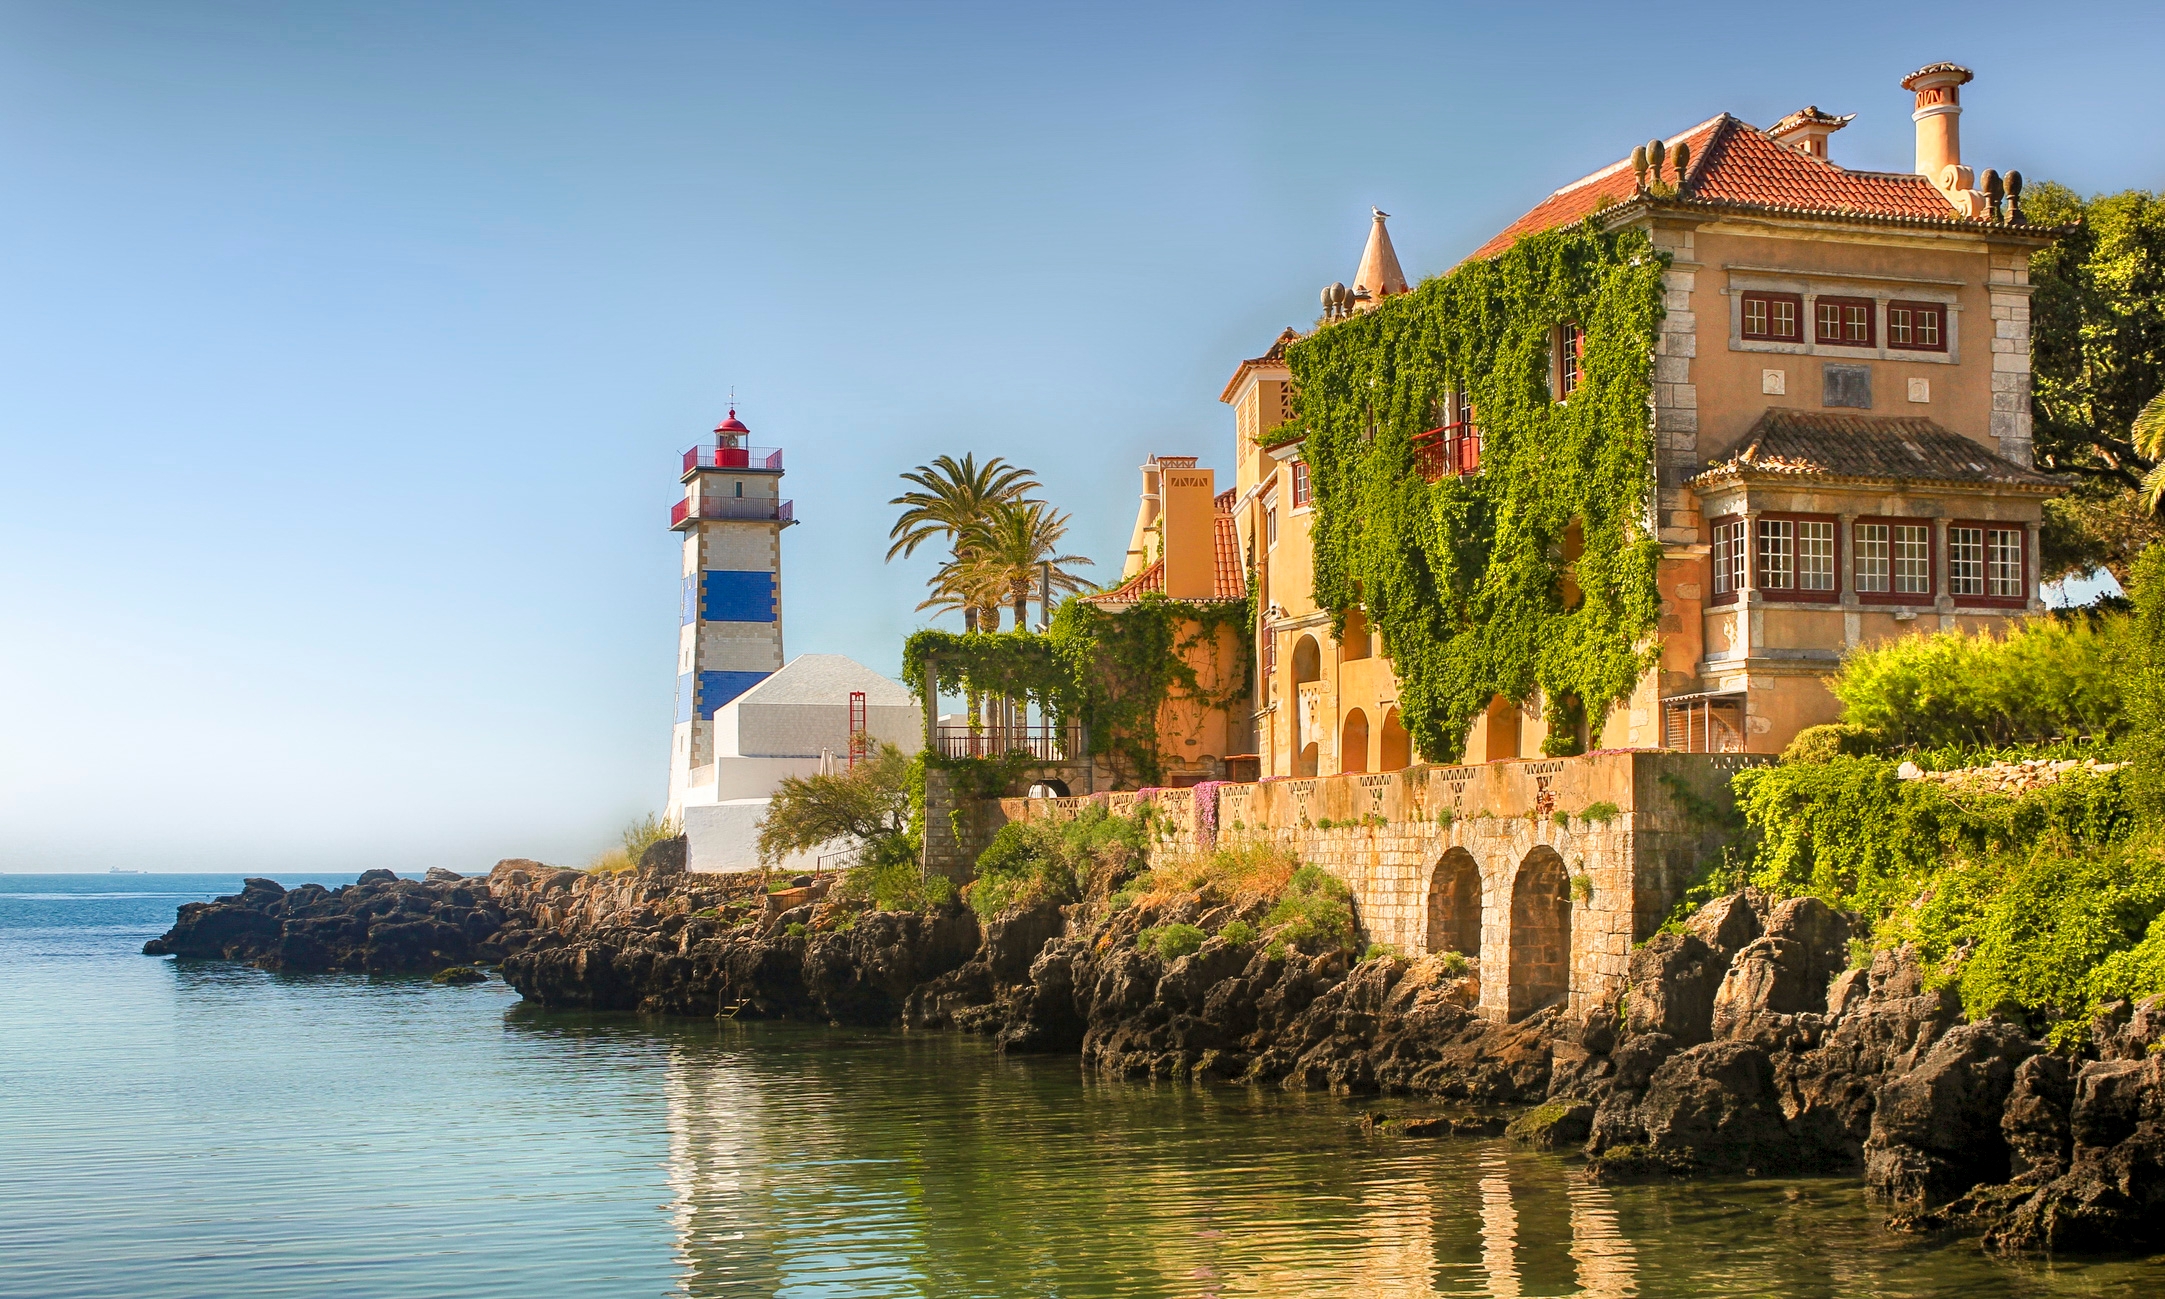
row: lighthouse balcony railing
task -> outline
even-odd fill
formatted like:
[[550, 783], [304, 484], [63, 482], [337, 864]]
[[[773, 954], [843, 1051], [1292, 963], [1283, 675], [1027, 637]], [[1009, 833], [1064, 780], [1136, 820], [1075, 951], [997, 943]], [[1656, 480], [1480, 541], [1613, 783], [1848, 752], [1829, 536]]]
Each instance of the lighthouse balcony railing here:
[[1071, 761], [1081, 752], [1081, 729], [1079, 724], [1062, 725], [1040, 722], [1035, 724], [972, 726], [947, 723], [937, 725], [935, 738], [939, 754], [948, 759], [977, 758], [998, 759], [1022, 751], [1043, 762]]
[[739, 447], [699, 444], [685, 450], [682, 457], [683, 472], [689, 473], [697, 469], [740, 469], [777, 472], [783, 472], [783, 453], [781, 448]]
[[743, 498], [723, 496], [681, 500], [671, 510], [671, 528], [680, 527], [694, 520], [723, 520], [776, 521], [786, 524], [793, 523], [793, 501], [767, 498]]

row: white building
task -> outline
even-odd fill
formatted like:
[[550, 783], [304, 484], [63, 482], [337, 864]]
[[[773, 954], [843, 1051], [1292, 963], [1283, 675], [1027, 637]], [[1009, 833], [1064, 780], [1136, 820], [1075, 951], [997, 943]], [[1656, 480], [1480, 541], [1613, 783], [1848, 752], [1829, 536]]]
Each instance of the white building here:
[[[757, 870], [757, 827], [783, 777], [846, 767], [852, 748], [883, 741], [913, 753], [922, 746], [922, 715], [903, 686], [842, 655], [803, 655], [784, 666], [780, 614], [780, 534], [794, 522], [792, 503], [779, 498], [782, 452], [745, 446], [749, 432], [732, 411], [712, 438], [684, 451], [681, 478], [687, 494], [672, 512], [672, 528], [684, 534], [677, 700], [666, 816], [684, 826], [694, 871]], [[808, 853], [780, 864], [785, 871], [813, 870], [822, 854]]]

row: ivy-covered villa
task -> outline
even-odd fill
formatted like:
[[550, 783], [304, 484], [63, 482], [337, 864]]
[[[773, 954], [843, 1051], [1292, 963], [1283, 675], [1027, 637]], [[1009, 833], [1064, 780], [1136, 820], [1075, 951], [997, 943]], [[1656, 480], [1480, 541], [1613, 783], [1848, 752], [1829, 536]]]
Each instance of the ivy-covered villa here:
[[1561, 1003], [1581, 1012], [1624, 986], [1632, 944], [1653, 934], [1718, 844], [1731, 775], [1840, 711], [1825, 685], [1846, 649], [1917, 628], [1987, 627], [2038, 608], [2038, 524], [2055, 483], [2031, 468], [2028, 261], [2056, 232], [2023, 220], [2020, 177], [1964, 164], [1957, 129], [1967, 69], [1940, 63], [1913, 72], [1916, 172], [1893, 175], [1841, 167], [1829, 141], [1850, 119], [1807, 107], [1762, 130], [1724, 113], [1559, 189], [1444, 274], [1410, 286], [1378, 211], [1353, 282], [1324, 289], [1322, 319], [1239, 364], [1221, 396], [1236, 414], [1232, 489], [1186, 457], [1153, 457], [1121, 585], [1066, 604], [1047, 637], [917, 634], [905, 659], [924, 700], [963, 688], [1031, 701], [1074, 726], [1032, 779], [1061, 797], [1006, 798], [1022, 768], [927, 760], [925, 862], [964, 879], [999, 824], [1153, 805], [1152, 826], [1175, 854], [1260, 836], [1345, 882], [1364, 937], [1411, 954], [1457, 951], [1474, 967], [1483, 1013], [1513, 1019]]
[[1255, 734], [1262, 774], [1299, 777], [1626, 747], [1768, 754], [1840, 710], [1823, 685], [1845, 648], [1914, 629], [1985, 625], [2038, 608], [2037, 527], [2053, 482], [2030, 467], [2028, 260], [2055, 232], [2023, 221], [2020, 176], [1966, 164], [1957, 132], [1968, 69], [1942, 62], [1912, 73], [1917, 169], [1904, 175], [1843, 168], [1829, 142], [1850, 119], [1807, 107], [1764, 129], [1719, 114], [1557, 190], [1447, 273], [1409, 288], [1379, 211], [1352, 285], [1324, 289], [1322, 322], [1238, 366], [1222, 398], [1236, 410], [1236, 527], [1259, 592]]

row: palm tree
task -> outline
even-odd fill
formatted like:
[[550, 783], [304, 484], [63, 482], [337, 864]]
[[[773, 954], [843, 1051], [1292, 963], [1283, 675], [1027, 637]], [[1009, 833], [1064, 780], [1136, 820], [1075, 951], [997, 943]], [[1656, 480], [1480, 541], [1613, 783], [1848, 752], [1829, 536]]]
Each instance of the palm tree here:
[[1027, 607], [1033, 586], [1049, 573], [1051, 589], [1071, 593], [1091, 585], [1067, 570], [1066, 565], [1089, 565], [1093, 562], [1084, 556], [1057, 553], [1070, 519], [1040, 500], [1020, 500], [997, 505], [987, 520], [972, 530], [967, 541], [988, 573], [1003, 586], [1006, 599], [1012, 603], [1017, 628], [1027, 627]]
[[937, 612], [958, 611], [963, 615], [966, 630], [998, 631], [1000, 605], [1007, 592], [1004, 574], [995, 569], [972, 547], [967, 554], [960, 554], [941, 566], [929, 583], [931, 594], [917, 609]]
[[893, 499], [889, 504], [905, 507], [891, 529], [887, 560], [910, 556], [921, 543], [938, 535], [959, 543], [970, 529], [986, 521], [998, 505], [1023, 498], [1023, 494], [1040, 486], [1028, 469], [1007, 464], [999, 457], [992, 457], [982, 466], [977, 465], [971, 452], [959, 462], [943, 454], [930, 463], [900, 476], [916, 488]]
[[2156, 513], [2165, 499], [2165, 394], [2161, 394], [2148, 402], [2132, 423], [2130, 431], [2132, 441], [2138, 454], [2153, 462], [2141, 480], [2140, 489], [2145, 507]]

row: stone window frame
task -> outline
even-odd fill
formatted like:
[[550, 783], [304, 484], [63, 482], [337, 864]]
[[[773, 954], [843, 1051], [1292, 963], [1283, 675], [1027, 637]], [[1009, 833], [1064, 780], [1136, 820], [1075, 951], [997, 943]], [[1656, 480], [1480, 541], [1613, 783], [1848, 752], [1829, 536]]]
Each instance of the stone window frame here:
[[[1739, 336], [1748, 341], [1796, 344], [1807, 341], [1805, 326], [1808, 318], [1805, 297], [1801, 292], [1786, 292], [1758, 289], [1742, 291], [1739, 295]], [[1773, 309], [1781, 303], [1793, 307], [1793, 332], [1786, 336], [1772, 332]], [[1750, 331], [1751, 307], [1755, 302], [1763, 306], [1768, 323], [1768, 330], [1755, 334]]]
[[[1935, 602], [1942, 585], [1941, 540], [1936, 518], [1922, 516], [1860, 515], [1850, 519], [1851, 547], [1850, 589], [1859, 603], [1889, 606], [1929, 606]], [[1854, 566], [1858, 549], [1854, 530], [1861, 525], [1918, 526], [1925, 529], [1927, 548], [1927, 588], [1923, 593], [1893, 591], [1893, 534], [1889, 538], [1889, 590], [1885, 592], [1866, 591], [1857, 585]]]
[[[1729, 283], [1722, 291], [1729, 303], [1729, 351], [1824, 357], [1841, 360], [1882, 360], [1912, 364], [1951, 365], [1960, 363], [1962, 305], [1958, 292], [1968, 285], [1963, 281], [1822, 272], [1730, 264], [1725, 267]], [[1871, 347], [1816, 342], [1815, 301], [1818, 297], [1872, 298], [1882, 316], [1891, 300], [1941, 308], [1944, 350], [1886, 347], [1883, 329]], [[1743, 303], [1746, 295], [1792, 294], [1805, 301], [1804, 337], [1795, 343], [1743, 336]]]
[[[1948, 345], [1947, 310], [1941, 303], [1911, 299], [1888, 299], [1883, 308], [1886, 315], [1886, 345], [1889, 350], [1916, 353], [1934, 353], [1946, 351]], [[1896, 311], [1924, 312], [1933, 318], [1938, 337], [1935, 343], [1896, 342], [1895, 332], [1897, 327], [1894, 317]], [[1914, 328], [1914, 321], [1905, 327]]]
[[1312, 504], [1312, 490], [1308, 465], [1303, 458], [1296, 458], [1288, 464], [1291, 513], [1300, 514], [1308, 511]]
[[[1845, 589], [1844, 576], [1845, 546], [1839, 516], [1834, 514], [1779, 511], [1756, 511], [1749, 514], [1750, 526], [1747, 533], [1747, 547], [1750, 583], [1748, 589], [1759, 594], [1762, 603], [1834, 604], [1839, 602]], [[1807, 523], [1832, 525], [1831, 587], [1824, 591], [1807, 591], [1799, 586], [1769, 587], [1763, 583], [1759, 560], [1761, 526], [1771, 522], [1789, 522], [1793, 528], [1791, 536], [1791, 571], [1793, 579], [1801, 576], [1796, 525]]]
[[[2027, 607], [2034, 587], [2035, 567], [2031, 553], [2035, 530], [2030, 524], [2017, 521], [1982, 519], [1949, 519], [1947, 523], [1946, 559], [1941, 567], [1944, 573], [1942, 586], [1958, 608], [2018, 609]], [[1954, 545], [1953, 531], [1959, 528], [1974, 528], [1984, 530], [1983, 579], [1989, 593], [1991, 577], [1991, 533], [1995, 531], [2014, 531], [2019, 535], [2018, 552], [2021, 558], [2020, 593], [2014, 596], [1958, 593], [1954, 589], [1952, 560]]]

